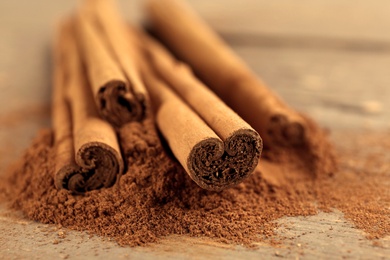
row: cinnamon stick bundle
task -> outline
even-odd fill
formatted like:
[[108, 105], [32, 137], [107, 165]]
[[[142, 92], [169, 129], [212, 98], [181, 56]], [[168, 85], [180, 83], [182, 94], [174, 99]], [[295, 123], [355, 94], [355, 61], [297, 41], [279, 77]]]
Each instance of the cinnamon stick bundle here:
[[113, 6], [109, 1], [92, 0], [90, 1], [85, 1], [78, 11], [76, 21], [76, 27], [77, 39], [81, 47], [83, 60], [86, 65], [88, 77], [91, 84], [92, 92], [94, 93], [96, 105], [102, 117], [118, 128], [127, 122], [142, 120], [146, 115], [148, 108], [148, 96], [132, 59], [132, 55], [126, 47], [127, 40], [126, 37], [125, 23], [121, 21], [120, 16]]
[[258, 78], [222, 40], [183, 2], [179, 0], [149, 0], [147, 7], [147, 19], [153, 33], [161, 40], [181, 59], [190, 65], [201, 79], [210, 88], [235, 111], [255, 129], [259, 132], [267, 148], [274, 145], [291, 146], [300, 146], [306, 142], [307, 128], [306, 121], [295, 111], [290, 108]]
[[[258, 163], [262, 148], [262, 140], [257, 132], [226, 105], [211, 91], [193, 76], [187, 65], [176, 60], [160, 45], [140, 31], [130, 30], [133, 39], [138, 39], [138, 43], [134, 43], [135, 48], [142, 49], [145, 56], [140, 59], [140, 65], [143, 69], [143, 78], [156, 110], [156, 118], [159, 128], [166, 139], [174, 154], [192, 179], [203, 188], [217, 191], [239, 183], [252, 173]], [[180, 94], [184, 100], [180, 99], [176, 93]]]
[[53, 112], [52, 116], [54, 132], [55, 162], [54, 182], [58, 189], [67, 189], [76, 192], [83, 192], [112, 186], [122, 172], [124, 167], [115, 131], [111, 125], [100, 118], [95, 106], [91, 91], [85, 78], [74, 36], [70, 22], [68, 21], [59, 28], [59, 34], [56, 40], [54, 50], [54, 73]]

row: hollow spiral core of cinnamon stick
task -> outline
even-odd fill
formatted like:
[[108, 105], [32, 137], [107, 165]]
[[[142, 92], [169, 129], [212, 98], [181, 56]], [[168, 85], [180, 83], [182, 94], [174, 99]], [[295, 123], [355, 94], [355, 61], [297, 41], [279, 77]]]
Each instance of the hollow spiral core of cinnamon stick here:
[[63, 187], [70, 190], [82, 192], [85, 191], [98, 189], [111, 186], [115, 183], [117, 175], [120, 170], [117, 162], [116, 151], [110, 147], [102, 143], [88, 143], [81, 147], [76, 155], [77, 162], [83, 169], [68, 176], [67, 181], [63, 182]]
[[122, 81], [113, 80], [108, 82], [102, 87], [99, 90], [97, 96], [97, 102], [101, 115], [108, 121], [115, 126], [119, 127], [125, 123], [135, 121], [141, 121], [144, 117], [145, 106], [143, 103], [143, 98], [141, 97], [137, 99], [131, 94], [128, 91], [125, 83]]
[[117, 161], [116, 152], [109, 147], [104, 147], [105, 145], [101, 143], [90, 143], [81, 148], [76, 155], [79, 162], [78, 165], [70, 163], [61, 167], [56, 174], [55, 184], [58, 189], [65, 189], [77, 192], [83, 192], [112, 186], [115, 183], [117, 175], [120, 170]]
[[187, 161], [190, 175], [198, 185], [206, 189], [217, 190], [221, 190], [227, 187], [236, 185], [246, 178], [254, 169], [257, 164], [260, 147], [257, 140], [259, 135], [253, 131], [246, 130], [239, 130], [232, 135], [229, 139], [222, 143], [220, 139], [209, 139], [199, 142], [192, 150]]

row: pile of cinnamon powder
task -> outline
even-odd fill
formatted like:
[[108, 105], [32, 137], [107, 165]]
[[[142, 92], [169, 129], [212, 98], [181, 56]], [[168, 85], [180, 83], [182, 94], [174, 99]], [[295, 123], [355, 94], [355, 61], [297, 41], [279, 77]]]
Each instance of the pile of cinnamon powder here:
[[[285, 216], [303, 216], [316, 214], [320, 210], [328, 211], [336, 208], [344, 212], [346, 218], [365, 231], [370, 238], [379, 238], [390, 234], [390, 193], [388, 188], [390, 184], [390, 142], [389, 133], [377, 134], [368, 133], [356, 134], [335, 134], [334, 139], [341, 142], [337, 147], [337, 156], [340, 168], [331, 176], [325, 174], [311, 178], [299, 175], [306, 170], [285, 168], [283, 163], [268, 166], [269, 172], [258, 171], [238, 186], [219, 192], [213, 192], [202, 189], [193, 182], [161, 141], [151, 119], [141, 123], [131, 123], [122, 127], [119, 134], [124, 155], [128, 162], [127, 172], [114, 187], [97, 191], [92, 191], [82, 195], [73, 195], [65, 190], [56, 190], [53, 181], [54, 161], [51, 130], [47, 129], [40, 132], [20, 160], [12, 166], [0, 185], [0, 192], [14, 209], [22, 211], [28, 218], [44, 223], [55, 223], [71, 229], [88, 231], [98, 235], [113, 238], [121, 245], [137, 246], [153, 242], [167, 235], [176, 234], [213, 238], [218, 241], [249, 246], [254, 242], [278, 240], [274, 231], [277, 226], [275, 220]], [[261, 162], [267, 166], [267, 150]]]

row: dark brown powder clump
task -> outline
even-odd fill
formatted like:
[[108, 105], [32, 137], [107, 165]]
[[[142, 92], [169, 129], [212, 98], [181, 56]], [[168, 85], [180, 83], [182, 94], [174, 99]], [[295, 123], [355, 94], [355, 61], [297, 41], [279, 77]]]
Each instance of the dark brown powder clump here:
[[[99, 235], [115, 238], [121, 245], [142, 245], [156, 241], [162, 237], [173, 234], [183, 234], [193, 236], [205, 236], [222, 242], [248, 245], [257, 241], [274, 240], [275, 220], [284, 216], [313, 215], [319, 210], [341, 209], [347, 218], [353, 221], [358, 228], [362, 228], [372, 237], [382, 237], [390, 234], [389, 208], [390, 196], [384, 185], [384, 179], [388, 183], [389, 165], [383, 149], [390, 151], [390, 142], [384, 149], [382, 142], [377, 142], [382, 148], [375, 148], [377, 152], [361, 150], [348, 144], [342, 149], [339, 157], [341, 168], [333, 177], [323, 174], [315, 178], [299, 175], [300, 169], [264, 160], [254, 174], [238, 186], [219, 192], [215, 192], [204, 190], [197, 186], [163, 146], [151, 120], [140, 123], [129, 123], [120, 130], [120, 137], [124, 155], [128, 160], [128, 171], [114, 187], [75, 196], [64, 190], [59, 191], [55, 189], [52, 178], [53, 162], [51, 143], [52, 135], [51, 130], [44, 130], [40, 132], [21, 160], [12, 168], [0, 190], [16, 209], [23, 211], [28, 218], [45, 223], [53, 223], [77, 230], [86, 230]], [[367, 143], [353, 143], [357, 145], [367, 145]]]

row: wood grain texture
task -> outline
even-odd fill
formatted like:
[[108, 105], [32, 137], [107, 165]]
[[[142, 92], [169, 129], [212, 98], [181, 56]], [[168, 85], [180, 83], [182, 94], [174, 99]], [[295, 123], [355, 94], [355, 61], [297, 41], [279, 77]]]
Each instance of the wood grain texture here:
[[[388, 71], [390, 64], [390, 52], [377, 47], [390, 45], [390, 17], [388, 13], [390, 2], [386, 0], [363, 1], [337, 0], [272, 1], [260, 0], [230, 1], [222, 0], [190, 0], [193, 6], [233, 47], [255, 72], [259, 75], [292, 106], [309, 114], [323, 125], [337, 132], [347, 128], [359, 128], [382, 129], [390, 127], [390, 75]], [[277, 231], [292, 239], [277, 248], [264, 244], [254, 251], [238, 247], [231, 248], [208, 241], [183, 237], [173, 237], [149, 248], [120, 248], [113, 242], [98, 238], [89, 238], [85, 233], [57, 230], [53, 227], [30, 222], [13, 216], [2, 206], [0, 210], [0, 258], [38, 258], [106, 259], [110, 256], [116, 258], [152, 259], [156, 257], [163, 259], [174, 257], [183, 258], [222, 258], [226, 259], [291, 258], [318, 259], [333, 258], [370, 258], [387, 259], [390, 254], [390, 238], [379, 240], [381, 246], [373, 246], [371, 241], [366, 240], [362, 232], [353, 228], [338, 211], [306, 218], [286, 218], [279, 221], [284, 225]], [[68, 12], [76, 1], [61, 1], [38, 0], [30, 1], [0, 1], [0, 175], [9, 163], [16, 158], [27, 145], [40, 127], [49, 125], [50, 75], [49, 48], [53, 26], [59, 16]], [[133, 20], [139, 20], [141, 14], [138, 8], [140, 1], [121, 1], [122, 12]], [[69, 234], [63, 239], [60, 231]], [[12, 115], [23, 115], [13, 120]], [[356, 45], [370, 48], [356, 48]]]

